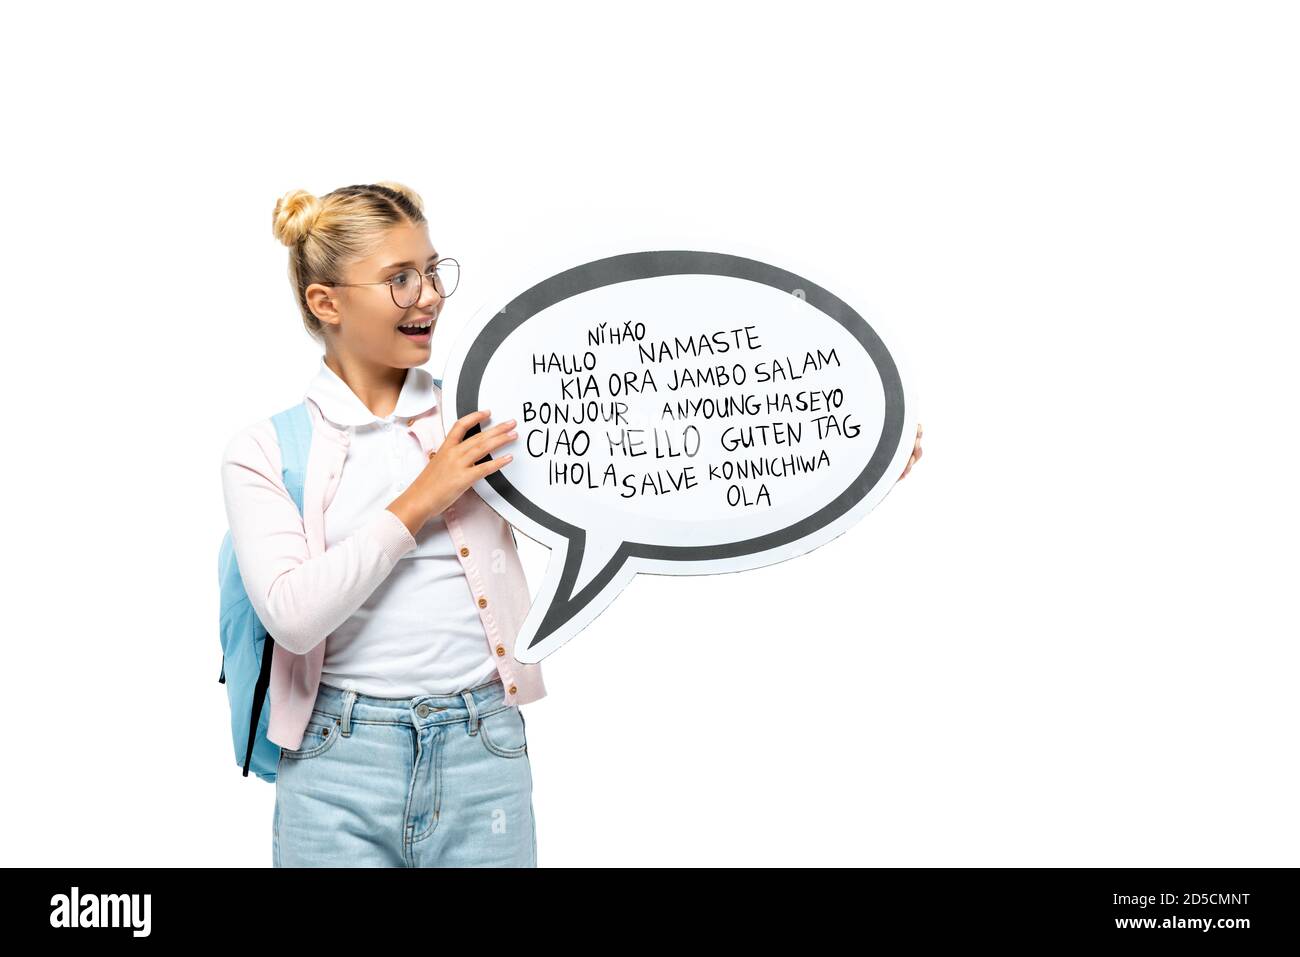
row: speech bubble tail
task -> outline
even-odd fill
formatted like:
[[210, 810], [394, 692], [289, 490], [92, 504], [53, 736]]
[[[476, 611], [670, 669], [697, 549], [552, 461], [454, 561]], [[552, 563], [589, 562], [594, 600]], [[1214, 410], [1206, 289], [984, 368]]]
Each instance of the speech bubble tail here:
[[581, 545], [581, 555], [572, 589], [573, 594], [578, 594], [584, 591], [610, 564], [622, 543], [620, 538], [604, 536], [588, 530]]
[[635, 573], [625, 568], [626, 558], [618, 553], [623, 544], [620, 539], [577, 530], [573, 536], [554, 548], [543, 586], [520, 630], [515, 649], [515, 658], [525, 664], [538, 662], [576, 634], [609, 605]]

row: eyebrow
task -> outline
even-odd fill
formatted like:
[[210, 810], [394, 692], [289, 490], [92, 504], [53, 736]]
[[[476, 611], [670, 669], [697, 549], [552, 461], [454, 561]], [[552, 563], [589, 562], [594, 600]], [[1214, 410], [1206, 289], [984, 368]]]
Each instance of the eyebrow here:
[[[409, 261], [402, 261], [404, 262], [393, 263], [380, 268], [386, 270], [398, 267], [411, 266], [415, 266], [419, 264]], [[425, 262], [430, 262], [440, 257], [439, 254], [436, 252]]]

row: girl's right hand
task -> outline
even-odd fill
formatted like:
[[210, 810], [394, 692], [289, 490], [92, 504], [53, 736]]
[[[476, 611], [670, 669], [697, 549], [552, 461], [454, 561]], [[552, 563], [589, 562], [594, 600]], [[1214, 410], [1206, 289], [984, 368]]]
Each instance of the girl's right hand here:
[[490, 416], [490, 410], [480, 410], [460, 418], [448, 432], [441, 446], [430, 454], [428, 463], [407, 490], [387, 507], [405, 522], [413, 537], [430, 518], [439, 515], [479, 479], [505, 466], [513, 457], [508, 454], [475, 464], [481, 458], [517, 438], [514, 419], [501, 423], [466, 440], [465, 433], [476, 424], [487, 420]]

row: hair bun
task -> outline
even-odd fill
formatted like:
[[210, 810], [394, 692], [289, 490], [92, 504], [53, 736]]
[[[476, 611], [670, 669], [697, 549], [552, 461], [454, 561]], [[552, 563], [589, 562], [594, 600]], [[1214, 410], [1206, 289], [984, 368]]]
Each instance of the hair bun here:
[[285, 246], [294, 247], [307, 236], [315, 222], [323, 206], [322, 201], [307, 190], [292, 190], [277, 200], [273, 215], [273, 233]]

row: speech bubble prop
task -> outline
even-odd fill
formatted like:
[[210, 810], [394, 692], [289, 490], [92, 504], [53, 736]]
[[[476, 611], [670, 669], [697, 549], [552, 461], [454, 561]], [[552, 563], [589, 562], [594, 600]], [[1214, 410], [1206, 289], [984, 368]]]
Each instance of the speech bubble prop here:
[[650, 250], [616, 254], [574, 266], [487, 304], [460, 335], [449, 356], [443, 383], [444, 426], [482, 407], [492, 409], [491, 424], [515, 418], [519, 437], [493, 454], [515, 456], [509, 464], [475, 484], [474, 489], [509, 522], [552, 550], [546, 576], [516, 639], [515, 658], [537, 663], [588, 625], [637, 574], [714, 574], [760, 567], [804, 553], [844, 533], [889, 492], [911, 454], [916, 428], [898, 360], [867, 321], [843, 299], [802, 275], [758, 259], [726, 253], [691, 250]]

